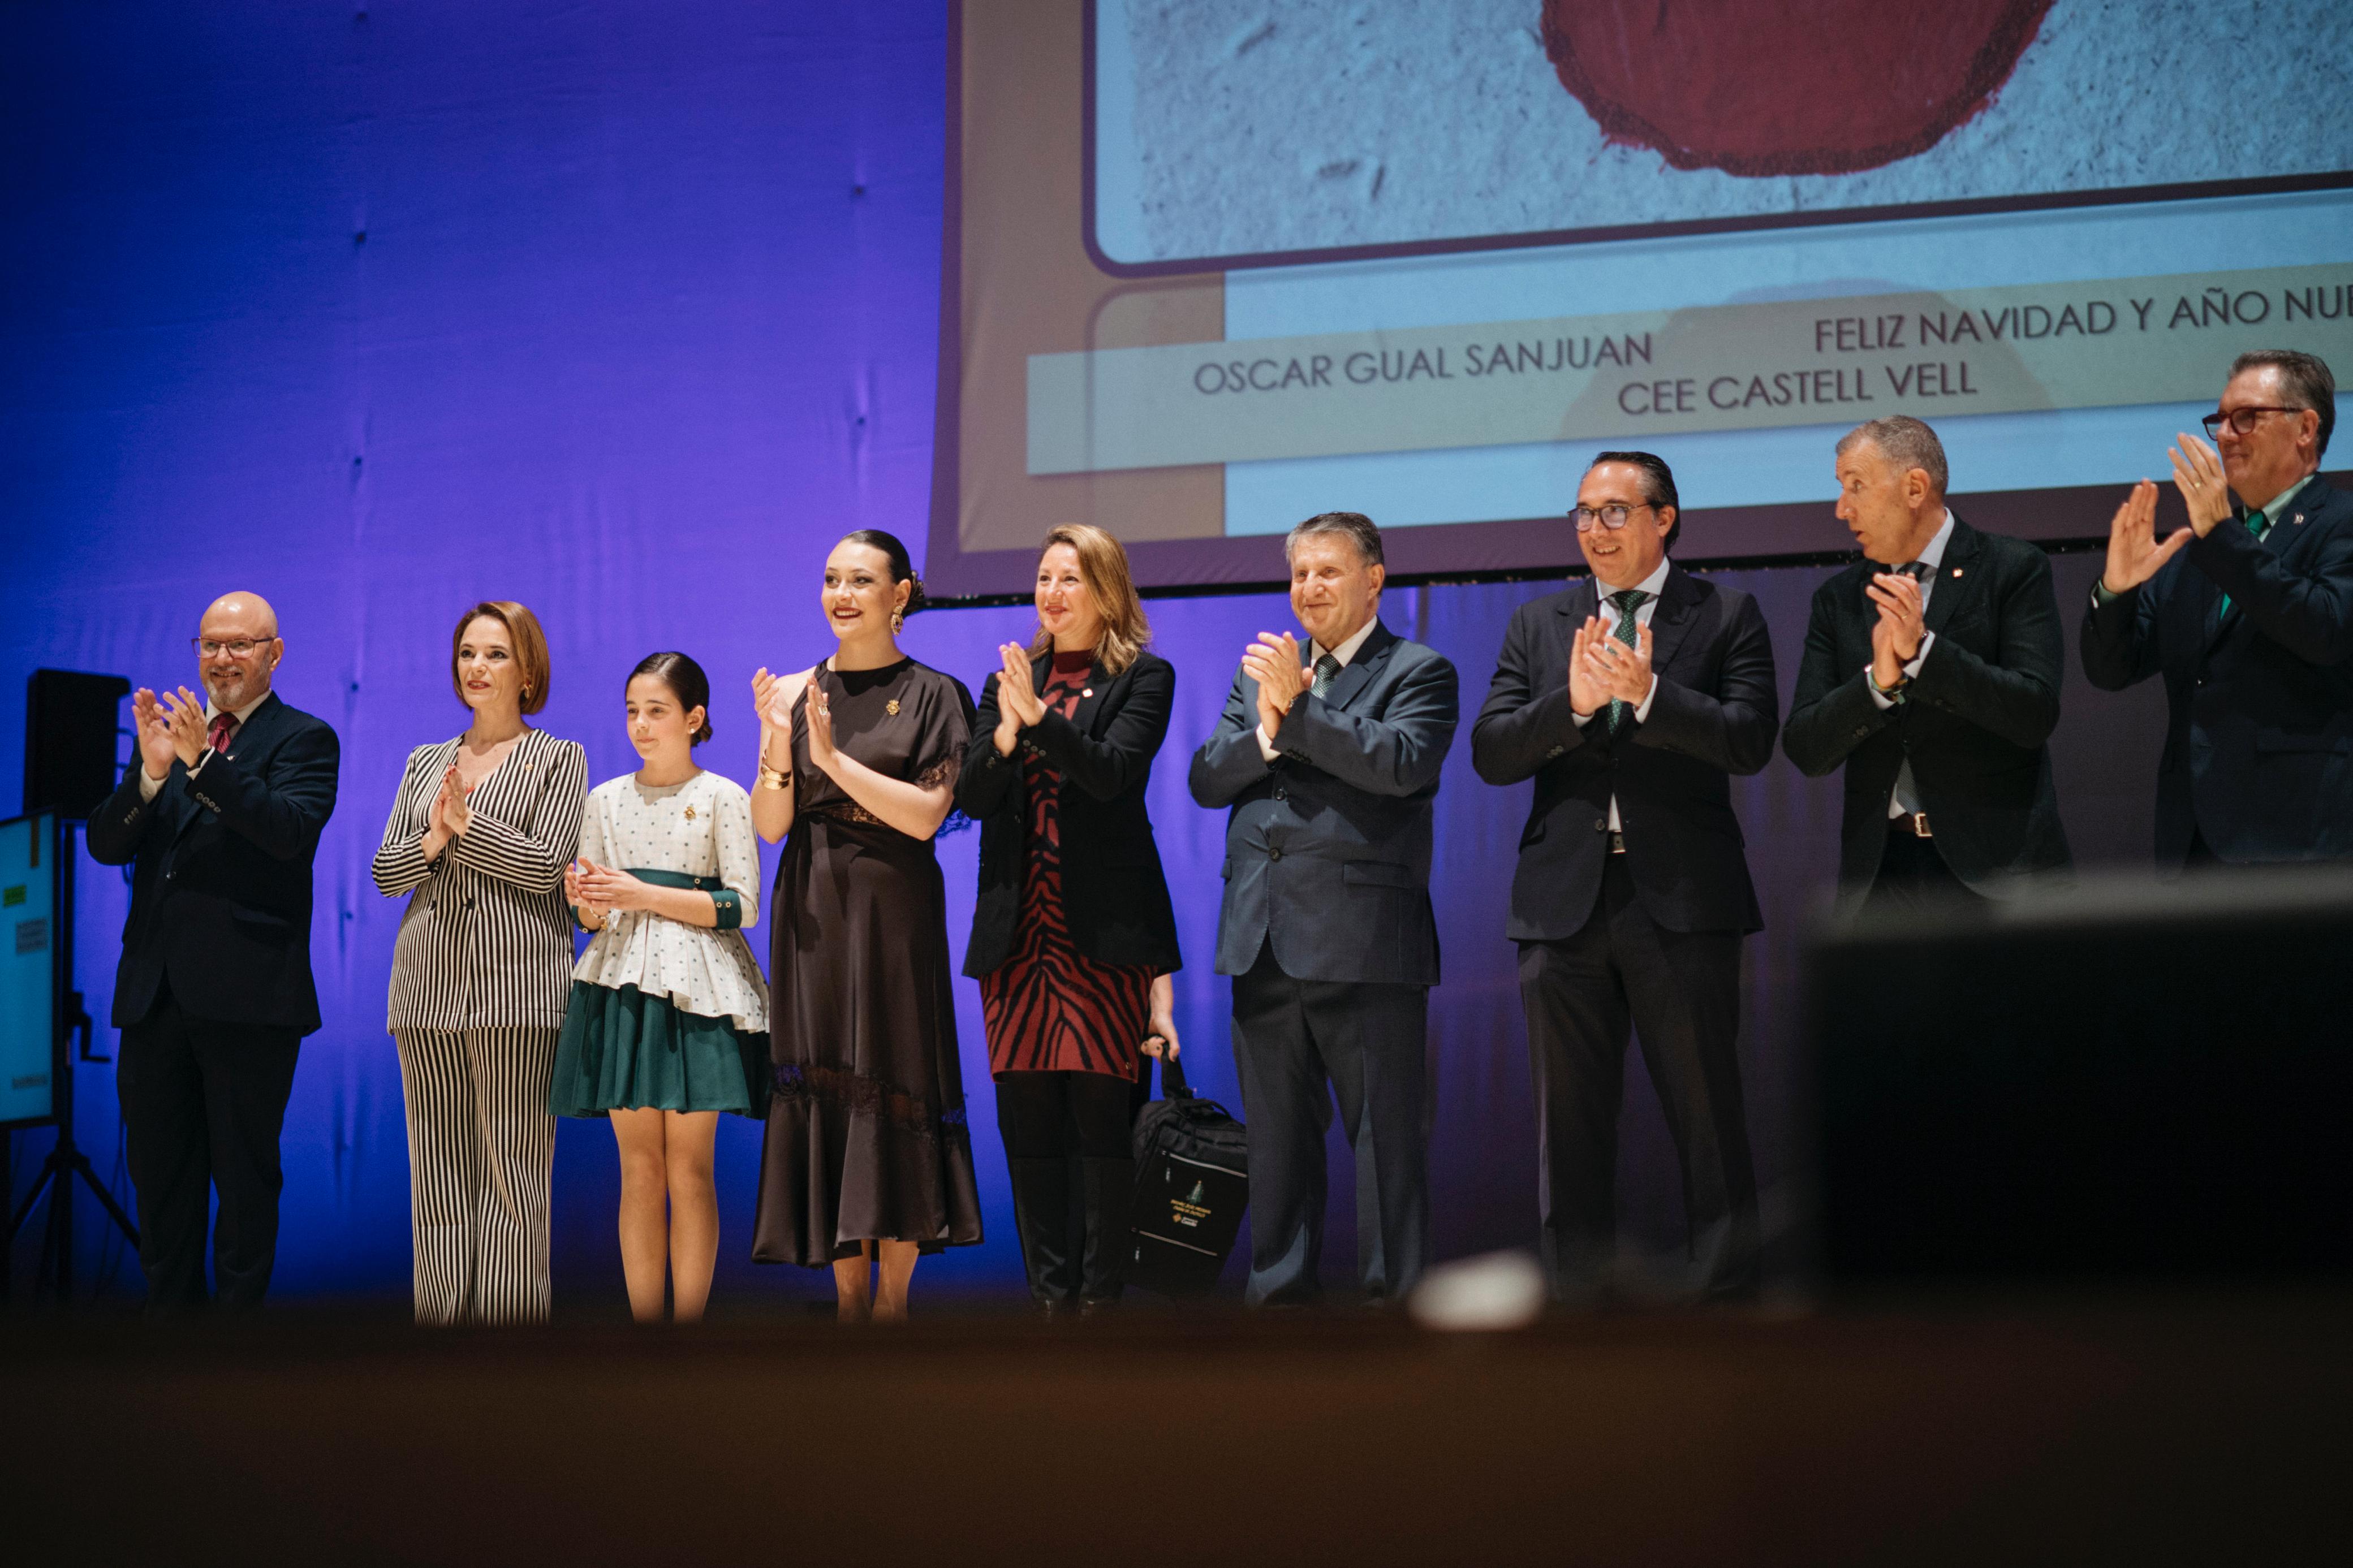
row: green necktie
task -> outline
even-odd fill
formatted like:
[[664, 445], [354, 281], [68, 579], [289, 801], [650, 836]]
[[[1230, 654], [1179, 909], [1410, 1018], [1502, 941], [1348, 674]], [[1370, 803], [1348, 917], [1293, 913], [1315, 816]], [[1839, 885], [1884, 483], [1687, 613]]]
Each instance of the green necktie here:
[[[1620, 608], [1621, 618], [1612, 631], [1615, 638], [1630, 648], [1638, 647], [1637, 610], [1651, 595], [1640, 589], [1628, 589], [1609, 595], [1610, 603]], [[1633, 707], [1620, 700], [1612, 699], [1608, 705], [1606, 721], [1612, 739], [1621, 734], [1632, 720]]]
[[1333, 655], [1326, 651], [1314, 662], [1311, 687], [1311, 692], [1320, 698], [1325, 695], [1336, 678], [1341, 666]]
[[[2260, 510], [2252, 510], [2242, 519], [2259, 543], [2265, 537], [2271, 525], [2271, 520], [2266, 512]], [[2230, 596], [2226, 594], [2221, 596], [2217, 620], [2227, 617], [2231, 605]]]

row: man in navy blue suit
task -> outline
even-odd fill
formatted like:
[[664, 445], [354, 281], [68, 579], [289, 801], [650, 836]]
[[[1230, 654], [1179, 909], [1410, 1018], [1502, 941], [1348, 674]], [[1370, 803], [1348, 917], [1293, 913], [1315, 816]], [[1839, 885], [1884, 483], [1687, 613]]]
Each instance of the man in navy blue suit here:
[[2335, 383], [2327, 364], [2310, 353], [2268, 349], [2238, 356], [2216, 412], [2204, 420], [2215, 447], [2185, 432], [2168, 454], [2190, 526], [2155, 539], [2156, 485], [2143, 479], [2113, 519], [2105, 568], [2084, 615], [2081, 657], [2092, 683], [2114, 690], [2161, 673], [2168, 697], [2168, 729], [2158, 773], [2155, 859], [2163, 875], [2215, 864], [2268, 864], [2353, 858], [2353, 500], [2317, 477], [2335, 422]]
[[1458, 718], [1457, 672], [1435, 649], [1395, 636], [1377, 614], [1385, 574], [1378, 530], [1360, 513], [1330, 511], [1297, 525], [1286, 542], [1293, 608], [1309, 641], [1267, 631], [1246, 652], [1219, 725], [1191, 761], [1189, 789], [1203, 807], [1230, 806], [1216, 973], [1234, 977], [1232, 1038], [1248, 1121], [1252, 1254], [1246, 1297], [1252, 1305], [1304, 1303], [1316, 1299], [1326, 1194], [1324, 1143], [1335, 1091], [1358, 1171], [1360, 1282], [1374, 1300], [1402, 1298], [1429, 1260], [1427, 1023], [1427, 991], [1439, 981], [1438, 939], [1428, 890], [1433, 840], [1432, 804]]
[[[121, 1036], [117, 1074], [151, 1309], [169, 1315], [204, 1309], [214, 1296], [226, 1307], [252, 1308], [263, 1300], [274, 1264], [280, 1185], [280, 1137], [301, 1038], [321, 1026], [309, 952], [314, 853], [336, 798], [340, 743], [329, 725], [282, 702], [270, 688], [284, 650], [273, 609], [257, 595], [229, 594], [206, 610], [195, 641], [204, 692], [137, 690], [133, 701], [137, 752], [116, 793], [90, 817], [86, 843], [100, 864], [134, 866], [132, 894], [111, 1012]], [[217, 1192], [210, 1290], [205, 1263], [209, 1200]]]

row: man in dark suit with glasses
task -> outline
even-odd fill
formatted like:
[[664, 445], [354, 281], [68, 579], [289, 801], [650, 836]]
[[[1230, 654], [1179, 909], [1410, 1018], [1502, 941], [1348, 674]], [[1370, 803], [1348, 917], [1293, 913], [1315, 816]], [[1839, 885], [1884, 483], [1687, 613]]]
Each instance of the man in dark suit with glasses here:
[[1760, 771], [1770, 758], [1778, 707], [1769, 633], [1753, 597], [1685, 574], [1667, 558], [1680, 528], [1677, 489], [1669, 465], [1648, 452], [1603, 452], [1585, 474], [1572, 514], [1591, 578], [1516, 611], [1472, 737], [1474, 768], [1491, 784], [1536, 782], [1514, 879], [1506, 934], [1516, 942], [1539, 1127], [1541, 1248], [1557, 1300], [1589, 1303], [1605, 1289], [1615, 1247], [1614, 1181], [1624, 1061], [1630, 1026], [1638, 1038], [1682, 1159], [1694, 1293], [1726, 1301], [1754, 1295], [1760, 1277], [1757, 1195], [1736, 1052], [1741, 942], [1762, 925], [1728, 780]]
[[2143, 479], [2113, 518], [2105, 568], [2084, 614], [2081, 657], [2091, 682], [2112, 691], [2161, 673], [2168, 694], [2168, 731], [2158, 769], [2155, 858], [2161, 874], [2218, 864], [2268, 864], [2353, 858], [2353, 499], [2317, 477], [2335, 425], [2336, 388], [2328, 365], [2313, 354], [2274, 349], [2238, 356], [2216, 411], [2203, 421], [2214, 446], [2184, 432], [2168, 455], [2190, 526], [2155, 539], [2156, 484]]
[[[228, 594], [206, 610], [195, 645], [203, 692], [137, 690], [132, 700], [137, 752], [117, 791], [90, 819], [86, 843], [98, 862], [135, 868], [111, 1014], [122, 1035], [117, 1073], [151, 1310], [171, 1315], [200, 1310], [215, 1299], [230, 1309], [259, 1306], [273, 1269], [281, 1176], [279, 1142], [301, 1037], [321, 1026], [310, 956], [313, 854], [336, 797], [340, 743], [328, 724], [285, 704], [270, 689], [284, 651], [273, 609], [256, 594]], [[217, 1193], [211, 1289], [204, 1267], [209, 1206]]]

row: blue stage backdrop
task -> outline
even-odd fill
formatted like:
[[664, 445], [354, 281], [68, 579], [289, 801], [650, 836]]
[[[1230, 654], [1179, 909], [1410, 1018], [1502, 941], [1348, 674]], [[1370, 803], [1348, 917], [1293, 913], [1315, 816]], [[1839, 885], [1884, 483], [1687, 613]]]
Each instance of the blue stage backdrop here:
[[[852, 527], [924, 536], [939, 318], [947, 23], [939, 0], [691, 5], [398, 3], [174, 7], [23, 2], [0, 13], [0, 494], [11, 608], [0, 626], [0, 690], [44, 665], [194, 684], [186, 638], [213, 595], [249, 587], [278, 605], [288, 647], [279, 689], [343, 735], [342, 798], [319, 853], [314, 949], [327, 1023], [306, 1045], [287, 1126], [283, 1295], [397, 1297], [408, 1282], [407, 1173], [397, 1072], [382, 1019], [397, 905], [375, 894], [367, 869], [407, 751], [460, 728], [445, 662], [454, 617], [478, 597], [517, 597], [543, 616], [555, 660], [546, 728], [586, 743], [595, 780], [634, 766], [619, 713], [623, 675], [647, 651], [679, 647], [705, 663], [720, 690], [707, 764], [750, 778], [752, 669], [807, 666], [830, 647], [815, 603], [822, 557]], [[1467, 731], [1512, 607], [1556, 584], [1400, 589], [1384, 614], [1461, 666], [1466, 721], [1440, 790], [1436, 888], [1448, 979], [1435, 995], [1437, 1239], [1448, 1256], [1532, 1240], [1535, 1150], [1504, 898], [1527, 789], [1489, 790], [1470, 772]], [[1238, 1107], [1213, 946], [1222, 818], [1190, 805], [1183, 776], [1250, 633], [1288, 623], [1279, 595], [1154, 601], [1157, 646], [1180, 669], [1177, 710], [1151, 803], [1183, 922], [1179, 1016], [1197, 1084]], [[1777, 762], [1739, 793], [1771, 929], [1751, 947], [1750, 1109], [1784, 1267], [1794, 1163], [1790, 1013], [1798, 932], [1834, 858], [1836, 790]], [[2146, 858], [2157, 694], [2099, 700], [2072, 682], [2059, 746], [2062, 802], [2084, 859]], [[556, 1287], [563, 1310], [618, 1310], [615, 1155], [604, 1125], [566, 1122], [556, 1154]], [[1012, 1290], [1019, 1279], [974, 986], [959, 981], [960, 1020], [989, 1241], [926, 1264], [919, 1289]], [[720, 1142], [725, 1236], [717, 1302], [824, 1291], [823, 1279], [745, 1260], [759, 1130], [730, 1121]], [[1623, 1199], [1630, 1237], [1662, 1250], [1681, 1240], [1674, 1154], [1638, 1067], [1630, 1074]], [[976, 686], [998, 641], [1028, 634], [1026, 609], [958, 609], [916, 617], [910, 648]], [[103, 1017], [126, 894], [118, 874], [83, 864], [79, 979]], [[1771, 618], [1787, 696], [1819, 568], [1740, 574]], [[82, 1068], [79, 1135], [125, 1193], [111, 1070]], [[944, 839], [954, 949], [963, 952], [977, 836]], [[129, 1295], [139, 1276], [83, 1200], [84, 1265]], [[1345, 1162], [1335, 1169], [1333, 1276], [1345, 1274], [1353, 1235]], [[2094, 557], [2061, 561], [2065, 602], [2086, 591]], [[0, 727], [0, 775], [20, 767], [16, 706]], [[18, 1192], [47, 1144], [39, 1134], [15, 1141]]]

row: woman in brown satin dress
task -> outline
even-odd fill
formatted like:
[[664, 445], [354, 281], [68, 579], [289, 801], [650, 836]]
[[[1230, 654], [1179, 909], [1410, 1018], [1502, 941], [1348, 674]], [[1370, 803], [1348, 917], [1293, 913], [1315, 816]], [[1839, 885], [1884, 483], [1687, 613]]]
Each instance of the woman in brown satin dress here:
[[863, 529], [846, 537], [828, 558], [821, 605], [839, 644], [832, 657], [806, 673], [754, 678], [763, 730], [753, 821], [765, 839], [786, 841], [771, 897], [773, 1088], [764, 1146], [754, 1253], [755, 1260], [833, 1268], [842, 1320], [902, 1319], [918, 1255], [983, 1238], [958, 1058], [943, 883], [932, 839], [949, 813], [974, 710], [963, 684], [902, 654], [895, 640], [901, 619], [923, 602], [903, 544], [886, 532]]
[[1181, 963], [1172, 908], [1144, 795], [1169, 723], [1175, 680], [1172, 666], [1144, 649], [1151, 633], [1117, 539], [1090, 525], [1063, 525], [1048, 533], [1035, 580], [1039, 630], [1031, 644], [999, 647], [1001, 668], [988, 679], [957, 788], [959, 807], [984, 826], [979, 885], [965, 971], [980, 980], [997, 1110], [1031, 1296], [1046, 1315], [1102, 1312], [1121, 1296], [1134, 1175], [1130, 1140], [1131, 1105], [1145, 1055], [1176, 1054], [1170, 974]]

